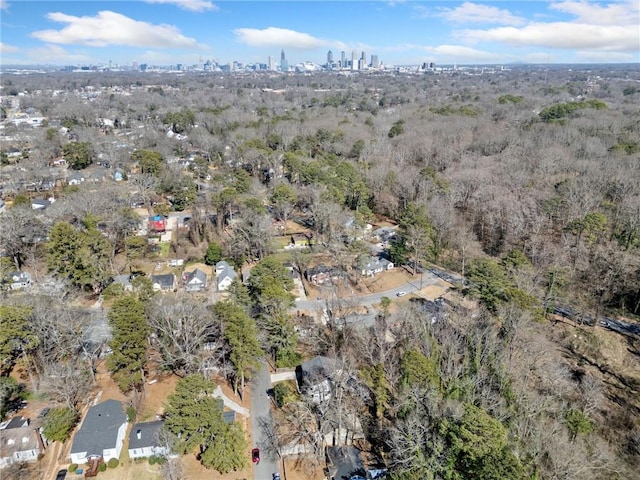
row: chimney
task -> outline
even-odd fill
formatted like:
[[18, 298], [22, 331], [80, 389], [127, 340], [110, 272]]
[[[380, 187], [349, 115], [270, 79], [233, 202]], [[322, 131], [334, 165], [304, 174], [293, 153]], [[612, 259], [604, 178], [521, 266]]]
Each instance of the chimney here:
[[136, 433], [136, 435], [137, 439], [141, 439], [141, 431], [139, 428]]

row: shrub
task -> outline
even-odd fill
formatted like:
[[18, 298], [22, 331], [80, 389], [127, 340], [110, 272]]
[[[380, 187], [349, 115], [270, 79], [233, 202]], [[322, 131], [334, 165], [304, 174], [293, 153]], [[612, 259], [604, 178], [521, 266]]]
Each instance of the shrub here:
[[103, 463], [101, 463], [98, 468], [99, 471], [101, 472], [105, 472], [107, 469], [107, 465]]
[[77, 468], [78, 470], [78, 465], [74, 463], [69, 465], [68, 470], [70, 472], [76, 472]]
[[157, 457], [155, 456], [150, 456], [148, 459], [148, 461], [149, 465], [153, 465], [157, 463]]
[[134, 407], [132, 406], [128, 406], [126, 410], [127, 418], [127, 419], [129, 423], [133, 423], [135, 421], [136, 415], [136, 411]]
[[115, 458], [111, 458], [107, 463], [107, 466], [110, 468], [116, 468], [119, 464], [119, 460]]

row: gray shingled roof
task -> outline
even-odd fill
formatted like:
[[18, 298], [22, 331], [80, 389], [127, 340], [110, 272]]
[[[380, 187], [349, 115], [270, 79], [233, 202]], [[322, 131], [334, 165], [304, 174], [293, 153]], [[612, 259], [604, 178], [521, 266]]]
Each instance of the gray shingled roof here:
[[96, 455], [103, 455], [103, 450], [117, 447], [116, 446], [118, 431], [121, 425], [127, 421], [127, 419], [122, 402], [114, 400], [107, 400], [90, 408], [84, 420], [80, 429], [76, 434], [74, 438], [70, 453], [78, 453], [87, 452], [87, 456]]
[[[129, 449], [135, 449], [155, 446], [159, 446], [158, 436], [161, 430], [163, 424], [162, 420], [134, 424], [129, 435]], [[140, 437], [138, 439], [138, 432]]]

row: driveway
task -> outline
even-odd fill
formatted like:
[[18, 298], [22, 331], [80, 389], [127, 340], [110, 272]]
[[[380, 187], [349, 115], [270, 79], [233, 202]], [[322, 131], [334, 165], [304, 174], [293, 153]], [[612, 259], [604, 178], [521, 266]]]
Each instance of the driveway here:
[[[261, 460], [259, 464], [254, 464], [254, 480], [270, 480], [272, 477], [272, 473], [280, 471], [280, 460], [274, 446], [273, 433], [275, 428], [271, 414], [271, 398], [267, 393], [271, 388], [271, 378], [265, 361], [263, 361], [261, 369], [256, 373], [251, 382], [251, 424], [253, 443], [250, 448], [260, 448]], [[250, 451], [246, 453], [250, 456]]]

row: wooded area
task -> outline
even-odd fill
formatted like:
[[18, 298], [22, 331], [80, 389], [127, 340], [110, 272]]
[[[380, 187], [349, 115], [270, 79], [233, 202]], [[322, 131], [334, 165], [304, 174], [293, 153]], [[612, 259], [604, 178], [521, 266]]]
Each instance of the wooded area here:
[[[301, 419], [320, 407], [304, 400], [284, 401], [276, 413], [277, 423], [290, 429], [275, 444], [297, 428], [301, 442], [312, 442], [318, 458], [325, 454], [314, 432], [341, 431], [354, 411], [362, 423], [368, 450], [398, 479], [640, 479], [640, 336], [606, 331], [602, 322], [614, 317], [637, 326], [640, 304], [640, 72], [635, 66], [523, 66], [487, 74], [407, 75], [382, 74], [246, 75], [71, 74], [3, 75], [3, 94], [48, 118], [46, 126], [27, 130], [7, 124], [4, 133], [1, 195], [9, 207], [0, 215], [1, 278], [9, 291], [10, 272], [30, 269], [44, 277], [47, 272], [66, 285], [57, 298], [4, 291], [0, 311], [0, 393], [6, 406], [21, 395], [9, 373], [19, 362], [30, 375], [29, 390], [45, 392], [65, 407], [56, 417], [72, 418], [91, 385], [98, 352], [75, 334], [91, 321], [77, 300], [103, 296], [113, 334], [107, 366], [122, 389], [134, 396], [143, 386], [150, 361], [185, 378], [172, 401], [191, 401], [189, 388], [210, 389], [199, 377], [215, 366], [241, 396], [263, 352], [279, 367], [295, 367], [303, 359], [322, 354], [340, 363], [331, 398], [311, 431]], [[477, 300], [476, 309], [453, 308], [432, 317], [418, 301], [382, 301], [374, 325], [357, 329], [338, 317], [302, 336], [286, 260], [300, 276], [329, 258], [350, 288], [358, 288], [362, 260], [371, 250], [357, 231], [384, 222], [398, 227], [384, 255], [417, 278], [432, 264], [456, 274], [455, 296]], [[189, 224], [171, 243], [171, 256], [213, 265], [224, 258], [237, 269], [253, 267], [248, 281], [234, 280], [226, 300], [153, 293], [145, 274], [157, 257], [151, 245], [137, 237], [139, 207], [155, 215], [184, 212]], [[214, 441], [202, 460], [225, 472], [245, 464]], [[43, 186], [58, 158], [88, 179], [73, 185], [66, 176]], [[292, 223], [305, 229], [306, 249], [290, 252], [282, 248], [294, 241]], [[114, 274], [138, 275], [129, 294], [113, 286]], [[242, 446], [241, 434], [214, 418], [211, 425]], [[43, 214], [30, 206], [34, 197], [55, 197]], [[99, 172], [120, 180], [92, 184], [88, 172]], [[203, 441], [182, 438], [183, 453]], [[172, 420], [173, 434], [179, 433], [181, 420]]]

